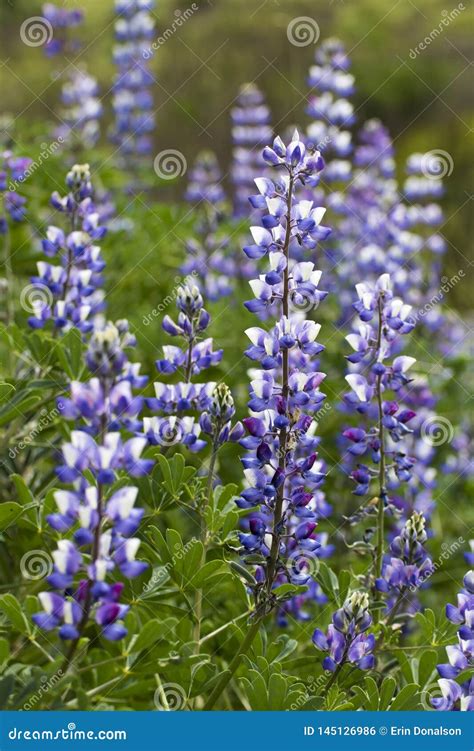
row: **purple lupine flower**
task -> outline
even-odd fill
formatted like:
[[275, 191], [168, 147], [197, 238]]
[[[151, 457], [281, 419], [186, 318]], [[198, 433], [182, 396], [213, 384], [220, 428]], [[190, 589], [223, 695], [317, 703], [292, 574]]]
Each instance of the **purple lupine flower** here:
[[231, 171], [231, 175], [234, 186], [234, 214], [238, 217], [247, 216], [249, 211], [248, 197], [253, 189], [254, 179], [264, 172], [265, 164], [261, 155], [262, 147], [272, 139], [272, 129], [270, 125], [270, 111], [265, 103], [264, 96], [255, 84], [248, 83], [242, 86], [236, 104], [231, 113], [232, 122], [233, 160]]
[[[254, 244], [245, 246], [244, 251], [250, 259], [267, 258], [269, 270], [249, 283], [256, 299], [245, 304], [262, 319], [277, 319], [270, 327], [251, 326], [246, 332], [251, 344], [245, 354], [260, 366], [261, 370], [252, 372], [249, 407], [252, 415], [243, 421], [248, 434], [240, 442], [248, 452], [242, 460], [247, 485], [237, 500], [237, 505], [244, 510], [258, 506], [243, 523], [244, 530], [240, 536], [244, 561], [254, 568], [255, 584], [252, 588], [257, 613], [268, 613], [277, 603], [272, 591], [281, 584], [307, 585], [312, 597], [318, 597], [318, 590], [313, 579], [315, 558], [323, 554], [323, 539], [316, 531], [317, 520], [329, 510], [320, 490], [325, 474], [324, 466], [317, 457], [314, 418], [325, 397], [318, 389], [325, 376], [317, 370], [315, 358], [324, 348], [318, 343], [319, 324], [304, 316], [304, 311], [316, 306], [326, 293], [319, 290], [320, 273], [311, 262], [301, 262], [299, 249], [311, 250], [330, 232], [320, 224], [325, 211], [306, 199], [298, 200], [305, 187], [315, 185], [323, 163], [319, 153], [307, 149], [296, 131], [287, 147], [279, 137], [263, 150], [263, 157], [277, 175], [256, 178], [255, 182], [259, 193], [250, 198], [253, 209], [261, 211], [261, 226], [250, 227]], [[288, 604], [291, 611], [298, 611], [305, 599], [300, 597], [299, 601]], [[285, 606], [280, 600], [279, 623], [285, 620]]]
[[[212, 338], [203, 338], [210, 322], [210, 317], [204, 306], [203, 298], [197, 285], [189, 283], [177, 289], [176, 304], [179, 312], [176, 321], [166, 314], [162, 324], [163, 328], [170, 336], [182, 338], [184, 346], [163, 346], [163, 358], [156, 361], [157, 370], [162, 376], [178, 373], [183, 380], [176, 384], [168, 385], [162, 382], [154, 383], [156, 397], [147, 399], [148, 408], [166, 415], [143, 418], [143, 434], [151, 445], [171, 446], [183, 444], [192, 452], [198, 452], [207, 445], [204, 436], [210, 434], [214, 453], [225, 441], [236, 441], [241, 438], [243, 429], [239, 422], [232, 426], [231, 420], [235, 412], [231, 392], [225, 384], [212, 382], [194, 383], [194, 379], [204, 371], [219, 364], [223, 354], [223, 350], [214, 350]], [[199, 412], [199, 419], [185, 413], [190, 411]]]
[[133, 430], [136, 426], [133, 421], [140, 410], [141, 401], [132, 396], [132, 386], [144, 384], [136, 368], [130, 364], [122, 347], [133, 344], [126, 321], [99, 325], [91, 336], [86, 361], [94, 376], [88, 382], [72, 382], [69, 399], [64, 399], [64, 416], [77, 424], [62, 448], [62, 462], [57, 468], [58, 477], [70, 488], [54, 491], [57, 511], [46, 516], [49, 525], [63, 536], [72, 532], [71, 537], [60, 539], [53, 555], [54, 567], [47, 581], [56, 592], [41, 592], [39, 597], [43, 610], [32, 617], [36, 625], [47, 630], [58, 628], [59, 638], [73, 642], [67, 660], [71, 659], [85, 628], [94, 620], [107, 640], [119, 640], [128, 632], [122, 621], [130, 606], [119, 604], [123, 583], [110, 581], [118, 572], [127, 579], [139, 576], [146, 570], [147, 564], [136, 559], [141, 540], [134, 536], [143, 517], [143, 510], [135, 507], [139, 490], [134, 486], [115, 482], [124, 475], [140, 477], [151, 472], [153, 462], [141, 456], [148, 442], [143, 438], [134, 436], [125, 440], [119, 431], [122, 426]]
[[400, 598], [394, 607], [398, 607], [406, 594], [417, 590], [431, 575], [434, 571], [433, 563], [424, 547], [427, 537], [425, 529], [425, 520], [422, 514], [414, 512], [405, 524], [400, 534], [394, 538], [390, 546], [391, 556], [384, 565], [382, 571], [382, 577], [378, 579], [375, 584], [378, 591]]
[[[382, 274], [374, 284], [362, 283], [356, 285], [359, 300], [353, 305], [359, 316], [360, 322], [346, 338], [354, 352], [347, 357], [353, 370], [345, 377], [351, 389], [344, 397], [346, 408], [362, 417], [363, 423], [348, 428], [342, 432], [348, 443], [346, 455], [366, 459], [357, 464], [350, 474], [356, 485], [354, 493], [358, 495], [367, 495], [373, 478], [380, 478], [379, 497], [387, 504], [387, 489], [410, 480], [414, 461], [404, 448], [404, 436], [411, 432], [410, 424], [416, 413], [400, 404], [398, 396], [409, 382], [408, 372], [415, 362], [415, 358], [404, 355], [393, 356], [399, 347], [400, 336], [411, 332], [415, 325], [410, 316], [412, 308], [393, 296], [390, 275]], [[391, 391], [395, 399], [386, 398]]]
[[[349, 99], [354, 92], [354, 76], [349, 72], [351, 64], [342, 44], [338, 39], [327, 39], [317, 49], [315, 55], [315, 63], [309, 70], [308, 82], [312, 91], [306, 112], [313, 119], [307, 130], [308, 138], [324, 156], [325, 162], [324, 183], [340, 185], [349, 182], [352, 172], [350, 157], [352, 150], [352, 135], [349, 129], [354, 122], [354, 109]], [[334, 188], [326, 197], [326, 204], [323, 190], [318, 198], [324, 204], [338, 211], [343, 195]]]
[[81, 24], [83, 20], [83, 12], [78, 8], [69, 9], [52, 3], [45, 3], [42, 8], [42, 15], [51, 26], [53, 33], [44, 46], [45, 54], [51, 58], [61, 53], [72, 53], [78, 50], [78, 44], [75, 39], [71, 39], [68, 30]]
[[26, 198], [17, 192], [17, 188], [21, 186], [27, 175], [32, 160], [26, 157], [15, 157], [11, 151], [5, 151], [1, 154], [0, 161], [0, 197], [2, 204], [0, 207], [0, 235], [5, 235], [8, 230], [8, 219], [15, 223], [19, 223], [25, 220], [26, 214]]
[[375, 645], [375, 638], [373, 634], [366, 634], [372, 623], [372, 618], [368, 612], [369, 600], [367, 593], [353, 592], [345, 601], [343, 607], [335, 612], [325, 635], [319, 628], [314, 631], [312, 639], [314, 645], [318, 650], [328, 653], [323, 662], [323, 668], [335, 674], [339, 672], [346, 663], [352, 664], [363, 670], [373, 669], [375, 662], [373, 652]]
[[213, 152], [206, 151], [199, 153], [193, 167], [190, 171], [189, 180], [184, 199], [193, 204], [197, 219], [194, 225], [193, 238], [186, 242], [187, 257], [181, 268], [182, 274], [196, 276], [207, 299], [214, 300], [231, 294], [237, 271], [235, 260], [228, 253], [229, 237], [220, 233], [220, 227], [228, 212], [225, 192], [222, 183], [223, 177], [216, 158]]
[[71, 141], [70, 146], [76, 143], [81, 147], [90, 148], [96, 144], [100, 136], [100, 118], [103, 112], [103, 108], [99, 96], [99, 88], [96, 78], [89, 74], [85, 68], [81, 67], [73, 70], [62, 88], [62, 102], [65, 108], [61, 115], [62, 123], [55, 131], [56, 135], [65, 141]]
[[73, 166], [66, 176], [66, 182], [69, 192], [64, 197], [55, 192], [51, 196], [52, 205], [65, 216], [68, 226], [66, 231], [56, 226], [49, 226], [42, 244], [45, 255], [58, 263], [41, 261], [37, 264], [38, 274], [31, 279], [38, 293], [32, 296], [32, 313], [28, 323], [34, 328], [43, 328], [50, 319], [56, 328], [64, 331], [76, 326], [81, 332], [91, 332], [93, 325], [93, 317], [103, 309], [102, 272], [105, 264], [102, 258], [100, 246], [96, 244], [104, 235], [106, 230], [101, 224], [93, 202], [93, 192], [89, 164]]
[[457, 595], [457, 605], [447, 604], [446, 609], [446, 615], [449, 620], [459, 626], [457, 634], [458, 638], [457, 644], [449, 646], [446, 649], [449, 663], [436, 666], [440, 677], [438, 684], [442, 695], [431, 699], [432, 706], [439, 711], [474, 711], [474, 678], [467, 678], [461, 683], [456, 682], [457, 676], [462, 672], [474, 668], [474, 571], [470, 570], [464, 577], [464, 589]]
[[149, 45], [155, 33], [155, 25], [152, 10], [154, 6], [153, 0], [116, 0], [115, 5], [116, 17], [115, 28], [116, 44], [113, 55], [118, 70], [113, 87], [113, 107], [115, 115], [115, 121], [111, 137], [113, 142], [118, 146], [125, 165], [131, 169], [144, 157], [150, 154], [152, 149], [151, 135], [155, 122], [153, 110], [153, 99], [151, 88], [153, 77], [149, 69], [150, 50]]

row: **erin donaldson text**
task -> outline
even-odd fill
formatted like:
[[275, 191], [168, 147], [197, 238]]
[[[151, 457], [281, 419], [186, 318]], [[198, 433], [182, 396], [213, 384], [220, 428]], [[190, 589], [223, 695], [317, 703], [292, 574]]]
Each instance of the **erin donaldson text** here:
[[395, 736], [401, 735], [406, 736], [416, 736], [420, 735], [425, 736], [444, 736], [448, 735], [453, 736], [462, 736], [462, 729], [442, 726], [436, 727], [424, 727], [414, 726], [413, 728], [390, 726], [390, 735]]

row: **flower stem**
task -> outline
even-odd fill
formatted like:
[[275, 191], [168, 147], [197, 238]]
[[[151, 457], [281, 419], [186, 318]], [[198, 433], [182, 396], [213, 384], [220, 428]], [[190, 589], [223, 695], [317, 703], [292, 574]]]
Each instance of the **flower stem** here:
[[[377, 373], [376, 380], [376, 395], [378, 407], [378, 429], [380, 445], [379, 486], [378, 511], [377, 518], [377, 537], [375, 563], [375, 574], [376, 578], [381, 578], [382, 570], [384, 547], [384, 536], [385, 506], [387, 494], [386, 489], [385, 435], [383, 420], [382, 381], [382, 375]], [[378, 301], [378, 312], [379, 320], [377, 346], [377, 354], [380, 350], [383, 322], [383, 303], [381, 295]]]
[[[277, 570], [277, 566], [280, 548], [281, 530], [281, 524], [283, 516], [283, 504], [285, 493], [285, 482], [283, 481], [279, 487], [277, 492], [273, 518], [273, 526], [272, 541], [266, 575], [266, 596], [269, 601]], [[282, 308], [283, 316], [288, 318], [289, 308], [289, 248], [291, 236], [291, 214], [294, 180], [292, 175], [290, 174], [287, 202], [286, 223], [286, 229], [283, 250], [286, 260], [286, 265], [284, 271]], [[284, 348], [282, 354], [282, 397], [286, 405], [289, 391], [289, 360], [288, 349]], [[282, 427], [279, 432], [279, 468], [284, 474], [286, 469], [287, 451], [287, 427]]]
[[249, 629], [227, 669], [222, 675], [204, 706], [204, 711], [208, 711], [212, 709], [215, 703], [226, 687], [235, 673], [241, 662], [242, 658], [247, 652], [251, 646], [258, 632], [263, 617], [261, 616], [255, 620]]
[[[201, 562], [201, 567], [206, 563], [207, 542], [207, 528], [205, 520], [205, 516], [206, 510], [211, 500], [213, 485], [213, 480], [218, 451], [218, 445], [216, 440], [214, 440], [209, 464], [205, 498], [199, 515], [200, 523], [200, 537], [203, 547], [203, 552]], [[195, 622], [193, 637], [196, 644], [196, 652], [199, 653], [199, 646], [201, 638], [201, 631], [202, 609], [203, 597], [202, 588], [198, 588], [196, 591], [194, 608]]]

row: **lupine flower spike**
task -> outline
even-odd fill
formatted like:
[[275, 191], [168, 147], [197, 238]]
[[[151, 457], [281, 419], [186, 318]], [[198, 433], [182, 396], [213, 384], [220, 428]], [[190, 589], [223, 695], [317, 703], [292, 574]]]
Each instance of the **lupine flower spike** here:
[[432, 698], [431, 702], [434, 708], [439, 711], [474, 711], [474, 677], [468, 678], [460, 683], [455, 680], [462, 671], [474, 670], [474, 570], [469, 570], [464, 578], [464, 589], [458, 594], [457, 605], [447, 604], [446, 609], [446, 615], [449, 621], [459, 626], [457, 634], [458, 639], [456, 644], [446, 647], [449, 663], [436, 666], [440, 677], [438, 683], [442, 696]]
[[86, 383], [71, 382], [70, 399], [63, 400], [62, 410], [66, 419], [74, 420], [76, 424], [62, 450], [62, 462], [57, 471], [60, 480], [70, 487], [54, 492], [57, 510], [46, 518], [50, 526], [62, 536], [53, 555], [54, 567], [48, 581], [55, 592], [43, 591], [38, 596], [44, 611], [33, 616], [34, 623], [48, 631], [58, 629], [59, 638], [72, 642], [66, 657], [66, 665], [72, 659], [79, 640], [91, 621], [95, 621], [106, 639], [119, 640], [128, 633], [122, 621], [130, 607], [119, 602], [125, 582], [110, 580], [118, 572], [127, 579], [141, 575], [148, 565], [135, 559], [141, 541], [135, 536], [144, 512], [135, 505], [139, 489], [123, 482], [114, 488], [115, 481], [126, 476], [139, 477], [149, 473], [153, 463], [141, 457], [147, 440], [137, 437], [123, 440], [119, 431], [122, 427], [133, 428], [142, 403], [132, 395], [132, 387], [143, 385], [143, 380], [138, 374], [138, 366], [129, 363], [123, 348], [134, 344], [125, 320], [115, 324], [108, 323], [93, 333], [87, 353], [87, 363], [94, 376]]
[[93, 201], [93, 190], [89, 165], [74, 165], [66, 177], [68, 192], [64, 197], [55, 192], [51, 196], [51, 204], [65, 216], [67, 227], [49, 226], [42, 244], [45, 255], [59, 263], [41, 261], [37, 263], [38, 273], [32, 280], [36, 293], [32, 302], [33, 312], [28, 323], [34, 328], [43, 328], [48, 321], [52, 321], [55, 328], [64, 332], [73, 326], [84, 332], [92, 331], [94, 316], [103, 309], [102, 277], [101, 273], [105, 265], [102, 259], [100, 246], [96, 244], [104, 235], [106, 230], [100, 223], [100, 218]]
[[263, 158], [277, 173], [274, 178], [255, 179], [259, 194], [251, 197], [252, 206], [262, 211], [262, 225], [251, 228], [254, 243], [244, 248], [246, 255], [254, 260], [267, 256], [268, 268], [259, 278], [249, 283], [256, 298], [245, 305], [262, 318], [276, 317], [276, 322], [268, 328], [252, 327], [246, 332], [251, 342], [246, 355], [260, 366], [251, 383], [250, 416], [243, 421], [249, 435], [240, 442], [249, 452], [243, 461], [247, 484], [238, 501], [239, 508], [260, 507], [249, 519], [249, 534], [241, 534], [244, 555], [250, 553], [253, 569], [256, 561], [254, 594], [257, 614], [266, 613], [275, 606], [274, 587], [281, 583], [305, 584], [312, 581], [310, 560], [321, 546], [315, 531], [321, 500], [319, 489], [324, 479], [324, 470], [316, 455], [313, 420], [325, 397], [318, 389], [325, 375], [317, 370], [315, 358], [324, 348], [317, 341], [320, 326], [304, 316], [301, 300], [312, 299], [314, 305], [326, 296], [318, 287], [320, 275], [312, 262], [295, 262], [292, 256], [293, 243], [311, 251], [330, 231], [320, 224], [325, 210], [313, 206], [311, 201], [298, 200], [298, 193], [307, 186], [315, 186], [324, 164], [318, 152], [308, 152], [296, 131], [288, 147], [278, 138], [263, 151]]

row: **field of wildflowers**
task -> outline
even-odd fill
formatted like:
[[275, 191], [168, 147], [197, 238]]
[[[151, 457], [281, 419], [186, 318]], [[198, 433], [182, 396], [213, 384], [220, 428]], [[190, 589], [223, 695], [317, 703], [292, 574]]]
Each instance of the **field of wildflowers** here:
[[110, 5], [110, 23], [102, 29], [116, 72], [105, 86], [87, 66], [87, 43], [81, 35], [84, 14], [79, 5], [48, 3], [20, 19], [16, 32], [28, 58], [46, 60], [59, 85], [51, 123], [2, 120], [0, 180], [1, 308], [0, 351], [1, 500], [0, 505], [0, 697], [3, 710], [474, 710], [474, 579], [472, 426], [469, 422], [469, 326], [450, 302], [451, 289], [469, 296], [466, 261], [452, 274], [452, 249], [443, 205], [454, 163], [448, 151], [430, 141], [401, 164], [387, 122], [364, 115], [348, 49], [307, 16], [292, 18], [283, 35], [291, 54], [307, 55], [306, 101], [290, 115], [298, 126], [281, 125], [286, 112], [272, 112], [257, 79], [230, 93], [228, 161], [224, 165], [211, 148], [196, 151], [191, 164], [180, 149], [156, 148], [160, 126], [154, 58], [199, 11], [198, 2], [164, 22], [153, 0], [118, 0]]

